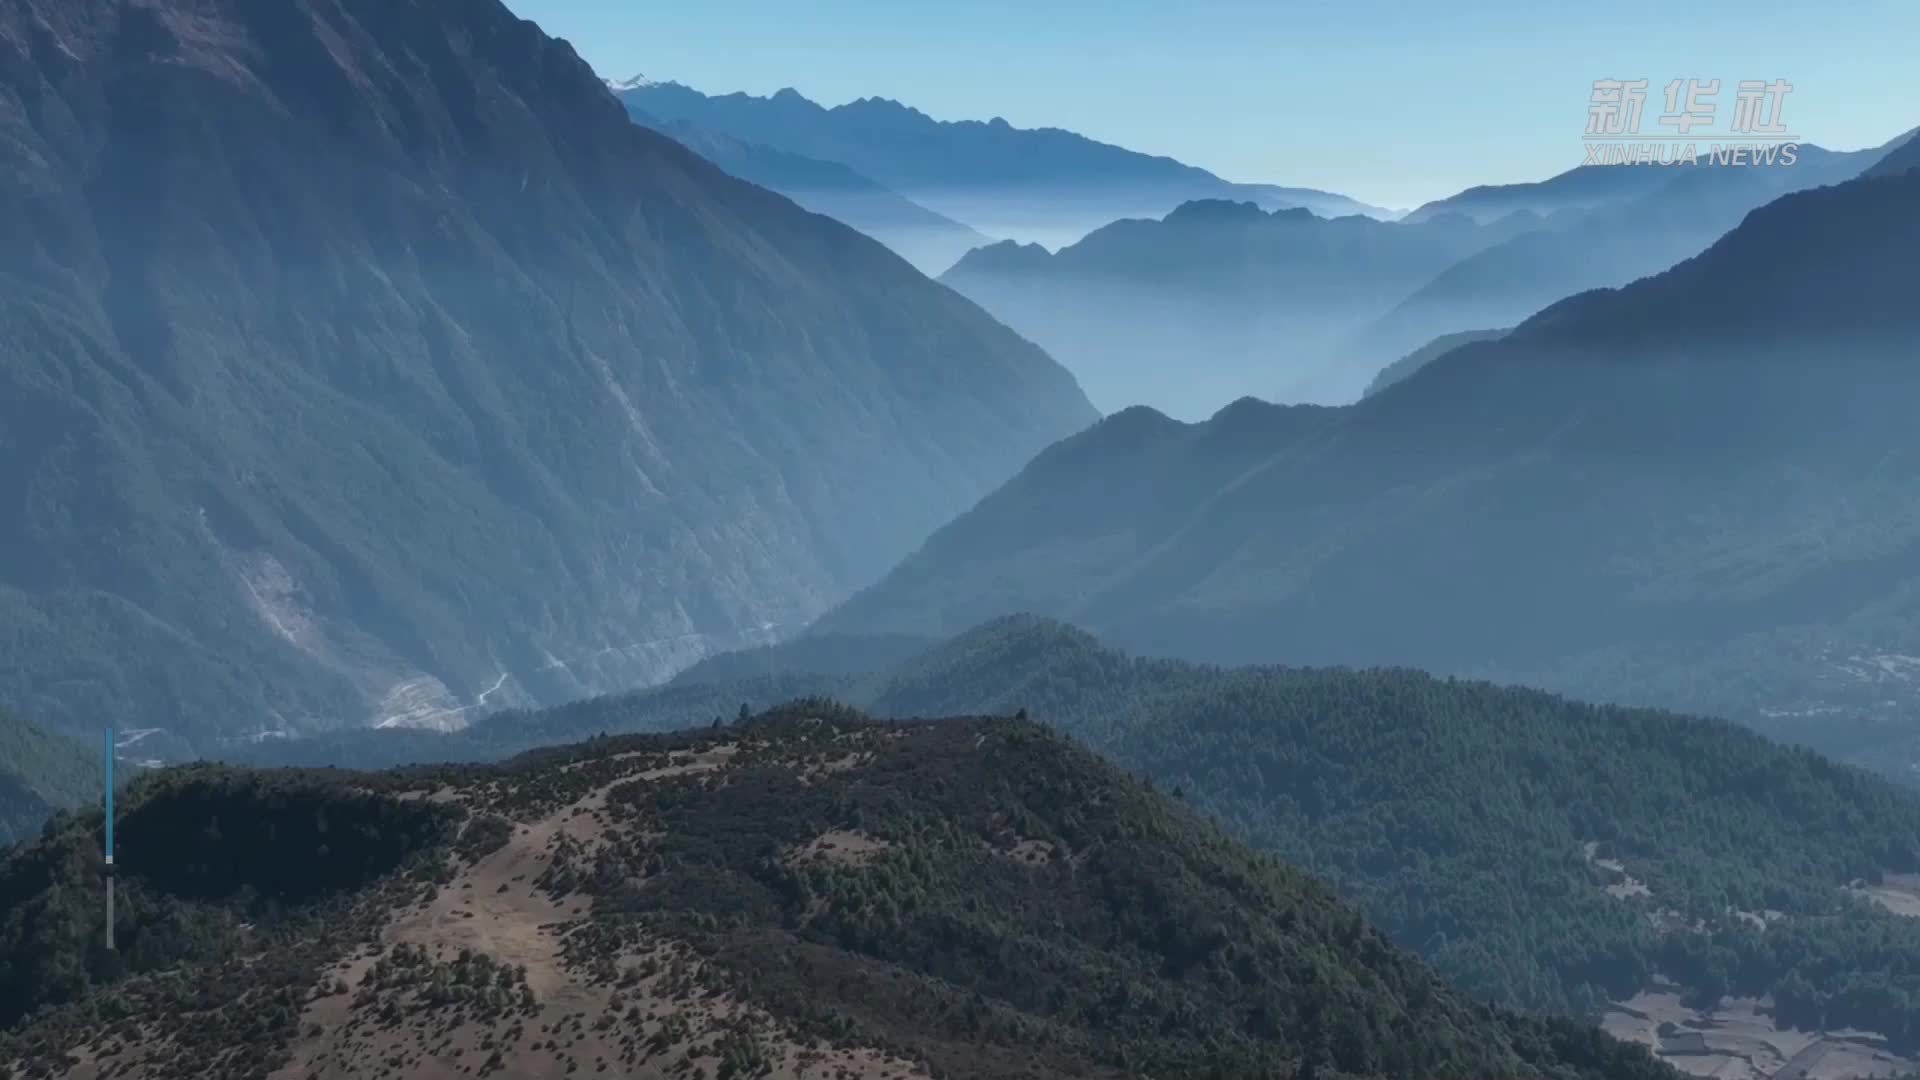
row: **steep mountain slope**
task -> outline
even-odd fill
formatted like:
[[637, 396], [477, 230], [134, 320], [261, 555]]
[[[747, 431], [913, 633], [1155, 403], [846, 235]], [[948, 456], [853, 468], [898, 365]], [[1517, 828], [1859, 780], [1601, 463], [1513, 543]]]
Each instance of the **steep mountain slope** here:
[[1463, 1000], [1303, 874], [1250, 851], [1080, 748], [1025, 721], [991, 718], [888, 727], [825, 703], [799, 703], [721, 732], [595, 741], [494, 768], [454, 767], [389, 774], [249, 774], [202, 768], [166, 773], [142, 785], [122, 818], [125, 947], [118, 958], [90, 949], [98, 819], [77, 819], [0, 866], [0, 894], [34, 917], [0, 938], [7, 989], [0, 1064], [94, 1076], [350, 1076], [385, 1068], [410, 1076], [558, 1074], [997, 1077], [1434, 1076], [1673, 1077], [1644, 1053], [1569, 1022], [1528, 1020]]
[[49, 734], [0, 710], [0, 849], [37, 835], [43, 823], [55, 810], [71, 808], [99, 795], [99, 761], [79, 742]]
[[1440, 357], [1465, 345], [1481, 341], [1496, 340], [1506, 334], [1508, 330], [1467, 330], [1441, 336], [1393, 362], [1379, 372], [1368, 385], [1362, 396], [1371, 396], [1401, 381]]
[[1910, 173], [1795, 194], [1762, 209], [1702, 256], [1628, 288], [1580, 295], [1543, 312], [1500, 341], [1470, 345], [1352, 408], [1308, 411], [1249, 406], [1200, 426], [1124, 413], [1046, 451], [1015, 480], [939, 533], [884, 580], [821, 621], [829, 632], [950, 633], [1005, 611], [1027, 610], [1071, 619], [1131, 648], [1227, 662], [1402, 664], [1500, 677], [1597, 697], [1729, 715], [1888, 769], [1918, 761], [1906, 710], [1916, 701], [1910, 657], [1920, 654], [1920, 503], [1904, 478], [1920, 468], [1920, 446], [1904, 403], [1920, 392], [1920, 313], [1907, 293], [1920, 268], [1920, 175]]
[[1579, 166], [1541, 181], [1499, 185], [1481, 185], [1423, 205], [1408, 213], [1402, 220], [1415, 223], [1450, 214], [1463, 214], [1485, 224], [1521, 211], [1547, 217], [1566, 212], [1581, 213], [1603, 206], [1636, 199], [1667, 185], [1674, 177], [1673, 167], [1643, 164], [1639, 165]]
[[1920, 167], [1920, 134], [1909, 133], [1889, 152], [1868, 171], [1866, 175], [1874, 176], [1893, 175]]
[[1329, 221], [1302, 210], [1264, 211], [1252, 203], [1211, 200], [1185, 204], [1161, 219], [1114, 222], [1050, 256], [1039, 247], [1003, 244], [973, 252], [940, 278], [1046, 349], [1076, 373], [1096, 406], [1108, 412], [1143, 403], [1183, 419], [1203, 419], [1242, 395], [1287, 401], [1343, 402], [1357, 397], [1373, 371], [1364, 367], [1327, 369], [1336, 346], [1440, 272], [1478, 251], [1539, 225], [1523, 215], [1486, 227], [1456, 215], [1410, 226], [1351, 216]]
[[[1843, 885], [1884, 880], [1883, 896], [1910, 904], [1920, 845], [1920, 795], [1757, 737], [1725, 722], [1568, 702], [1534, 691], [1436, 679], [1413, 672], [1208, 667], [1124, 655], [1067, 626], [1010, 617], [903, 656], [899, 639], [804, 639], [722, 658], [679, 676], [675, 686], [526, 715], [492, 717], [459, 734], [400, 733], [250, 748], [260, 761], [357, 764], [501, 756], [551, 741], [698, 725], [798, 694], [829, 694], [883, 715], [1027, 711], [1219, 818], [1239, 837], [1317, 871], [1404, 947], [1423, 953], [1445, 976], [1477, 997], [1626, 1024], [1652, 994], [1720, 1032], [1690, 1060], [1775, 1056], [1777, 1065], [1823, 1037], [1835, 1065], [1861, 1057], [1847, 1027], [1877, 1031], [1910, 1058], [1920, 1046], [1920, 923], [1852, 903]], [[1784, 1007], [1767, 1032], [1734, 1024], [1741, 995], [1770, 995]], [[1684, 1055], [1690, 1036], [1663, 1037], [1650, 1026], [1634, 1037]]]
[[1887, 147], [1840, 153], [1803, 143], [1791, 164], [1703, 164], [1692, 166], [1590, 166], [1556, 178], [1544, 186], [1604, 192], [1609, 197], [1583, 212], [1574, 207], [1563, 208], [1543, 227], [1468, 256], [1415, 291], [1346, 346], [1345, 355], [1356, 365], [1401, 354], [1436, 336], [1476, 327], [1512, 325], [1558, 300], [1594, 288], [1617, 287], [1658, 272], [1703, 251], [1755, 209], [1787, 193], [1852, 179], [1885, 155]]
[[635, 121], [672, 137], [735, 176], [783, 194], [806, 209], [832, 217], [882, 242], [930, 277], [943, 272], [969, 251], [992, 241], [968, 226], [934, 213], [845, 166], [750, 143], [678, 121], [660, 121], [630, 106]]
[[19, 511], [0, 518], [0, 702], [49, 722], [167, 728], [151, 745], [175, 754], [222, 734], [382, 721], [449, 726], [499, 704], [558, 700], [657, 679], [705, 653], [803, 623], [1093, 413], [1069, 376], [1037, 350], [864, 236], [727, 175], [666, 137], [638, 128], [573, 52], [490, 0], [9, 0], [0, 6], [0, 120], [10, 146], [0, 199], [0, 502]]
[[994, 236], [1059, 246], [1119, 218], [1163, 216], [1182, 202], [1206, 198], [1252, 200], [1267, 208], [1300, 207], [1324, 216], [1391, 214], [1340, 195], [1308, 189], [1234, 184], [1193, 166], [1103, 143], [1060, 129], [1017, 129], [1003, 120], [944, 122], [894, 101], [873, 97], [826, 109], [788, 88], [765, 99], [738, 93], [712, 97], [676, 83], [660, 82], [622, 88], [619, 96], [631, 107], [664, 120], [682, 121], [742, 140], [845, 165], [938, 212]]

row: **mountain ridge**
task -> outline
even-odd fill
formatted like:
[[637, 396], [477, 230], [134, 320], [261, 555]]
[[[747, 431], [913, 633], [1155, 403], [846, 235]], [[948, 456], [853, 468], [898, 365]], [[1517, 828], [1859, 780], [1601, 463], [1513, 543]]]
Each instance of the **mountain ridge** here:
[[[1230, 454], [1205, 449], [1221, 424], [1092, 429], [1047, 450], [1017, 479], [930, 539], [913, 557], [818, 623], [824, 632], [948, 634], [1006, 611], [1027, 610], [1084, 624], [1122, 646], [1207, 661], [1406, 665], [1541, 685], [1591, 698], [1726, 714], [1874, 766], [1901, 771], [1920, 756], [1895, 721], [1906, 684], [1853, 674], [1877, 655], [1898, 655], [1914, 624], [1905, 578], [1920, 512], [1896, 487], [1897, 462], [1920, 452], [1891, 401], [1912, 378], [1913, 309], [1900, 292], [1911, 273], [1920, 196], [1912, 173], [1798, 192], [1757, 211], [1700, 256], [1632, 285], [1571, 296], [1497, 341], [1466, 345], [1360, 404], [1320, 412], [1311, 423], [1251, 425]], [[1819, 722], [1834, 707], [1849, 720]]]
[[734, 175], [785, 195], [806, 209], [837, 219], [882, 242], [930, 277], [944, 271], [967, 252], [991, 241], [967, 226], [926, 209], [848, 167], [744, 141], [681, 122], [663, 122], [629, 106], [635, 121], [673, 137]]
[[621, 93], [627, 105], [669, 120], [680, 120], [749, 141], [846, 164], [923, 205], [993, 236], [1062, 244], [1116, 218], [1162, 214], [1189, 197], [1238, 193], [1270, 205], [1306, 206], [1325, 214], [1364, 213], [1390, 217], [1391, 213], [1336, 194], [1309, 189], [1233, 183], [1169, 157], [1136, 152], [1058, 128], [1016, 128], [1001, 119], [942, 121], [891, 99], [869, 97], [838, 106], [821, 106], [788, 87], [765, 99], [739, 92], [711, 96], [677, 83], [656, 83]]
[[[1414, 670], [1212, 666], [1124, 652], [1072, 626], [1033, 616], [1003, 616], [940, 641], [821, 635], [714, 659], [662, 688], [537, 713], [492, 717], [466, 732], [255, 747], [252, 764], [394, 765], [451, 758], [492, 760], [571, 739], [726, 724], [794, 696], [825, 695], [883, 717], [1026, 713], [1226, 825], [1236, 837], [1313, 870], [1385, 931], [1475, 998], [1595, 1020], [1677, 1059], [1776, 1057], [1776, 1070], [1815, 1034], [1854, 1028], [1879, 1032], [1905, 1060], [1920, 1061], [1920, 1014], [1897, 1002], [1920, 985], [1920, 921], [1852, 903], [1879, 890], [1894, 905], [1918, 894], [1902, 870], [1920, 865], [1920, 794], [1801, 749], [1779, 746], [1724, 720], [1582, 703], [1532, 689], [1429, 676]], [[1713, 1036], [1705, 1048], [1633, 1022], [1634, 1010], [1654, 1009]], [[1758, 1046], [1740, 1001], [1772, 993], [1781, 1007]], [[1126, 415], [1145, 432], [1178, 427], [1141, 408]], [[1859, 1049], [1837, 1033], [1827, 1050], [1853, 1060]]]
[[[66, 818], [44, 840], [0, 863], [0, 892], [59, 932], [37, 940], [2, 927], [0, 1064], [31, 1070], [108, 1059], [131, 1075], [354, 1076], [383, 1066], [425, 1076], [621, 1069], [640, 1076], [707, 1068], [724, 1077], [771, 1072], [953, 1077], [1479, 1075], [1671, 1079], [1673, 1071], [1587, 1027], [1492, 1010], [1456, 994], [1304, 874], [1234, 843], [1197, 815], [1061, 737], [1017, 718], [977, 717], [907, 725], [877, 723], [828, 701], [796, 701], [718, 730], [595, 740], [488, 768], [444, 767], [387, 774], [174, 769], [146, 778], [124, 801], [125, 965], [85, 948], [98, 817]], [[165, 838], [196, 853], [187, 867], [154, 853]], [[98, 1024], [98, 1010], [113, 1009], [136, 1027]], [[243, 962], [264, 945], [271, 961]]]
[[1479, 225], [1464, 215], [1438, 215], [1419, 223], [1383, 222], [1355, 215], [1328, 220], [1301, 208], [1266, 210], [1246, 200], [1206, 199], [1183, 202], [1161, 218], [1128, 218], [1102, 226], [1057, 251], [1003, 243], [972, 252], [940, 277], [1065, 363], [1079, 377], [1097, 406], [1109, 411], [1144, 403], [1191, 421], [1246, 395], [1292, 402], [1335, 403], [1357, 398], [1370, 373], [1337, 360], [1344, 341], [1430, 279], [1474, 254], [1538, 227], [1537, 219], [1518, 214], [1493, 225]]
[[1599, 192], [1588, 202], [1550, 205], [1542, 227], [1471, 254], [1406, 297], [1395, 309], [1356, 333], [1344, 352], [1355, 363], [1402, 355], [1439, 335], [1482, 326], [1513, 325], [1555, 301], [1594, 288], [1619, 286], [1659, 272], [1700, 253], [1740, 223], [1747, 214], [1788, 193], [1850, 180], [1870, 169], [1885, 147], [1838, 153], [1809, 143], [1799, 145], [1793, 164], [1662, 166], [1584, 166], [1541, 183]]

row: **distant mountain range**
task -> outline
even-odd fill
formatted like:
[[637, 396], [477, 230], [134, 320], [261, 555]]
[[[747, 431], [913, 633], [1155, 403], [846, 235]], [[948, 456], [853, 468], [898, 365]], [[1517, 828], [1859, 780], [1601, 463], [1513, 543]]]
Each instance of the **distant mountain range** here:
[[145, 744], [161, 758], [234, 737], [379, 722], [452, 726], [507, 703], [551, 702], [662, 678], [705, 654], [801, 626], [1095, 413], [1071, 377], [1047, 356], [865, 236], [727, 174], [670, 139], [635, 125], [583, 61], [498, 3], [20, 0], [0, 7], [0, 124], [13, 163], [0, 181], [0, 464], [0, 704], [58, 729], [163, 728]]
[[1477, 327], [1512, 325], [1555, 301], [1589, 289], [1619, 286], [1665, 269], [1704, 250], [1751, 211], [1786, 193], [1850, 180], [1881, 160], [1901, 139], [1882, 147], [1841, 153], [1802, 143], [1792, 165], [1586, 166], [1537, 185], [1475, 190], [1423, 209], [1468, 209], [1492, 204], [1510, 213], [1551, 212], [1543, 225], [1466, 258], [1407, 297], [1394, 310], [1360, 332], [1343, 349], [1348, 363], [1365, 367], [1400, 354], [1440, 335]]
[[[1578, 214], [1601, 207], [1636, 200], [1670, 184], [1677, 169], [1670, 165], [1644, 164], [1640, 165], [1583, 165], [1538, 182], [1477, 186], [1448, 197], [1425, 204], [1408, 213], [1404, 220], [1415, 222], [1446, 214], [1465, 214], [1485, 223], [1519, 211], [1548, 217], [1565, 212]], [[1876, 148], [1868, 148], [1850, 156], [1855, 160], [1874, 160], [1909, 144], [1916, 132], [1909, 131]], [[1796, 144], [1809, 153], [1814, 163], [1823, 167], [1833, 153], [1811, 144]], [[1716, 167], [1741, 172], [1753, 166], [1722, 164]]]
[[1536, 214], [1544, 218], [1564, 213], [1577, 215], [1593, 209], [1639, 198], [1667, 185], [1674, 179], [1674, 166], [1648, 165], [1593, 165], [1577, 167], [1541, 181], [1501, 185], [1476, 186], [1446, 198], [1424, 204], [1407, 214], [1403, 221], [1418, 222], [1450, 214], [1464, 215], [1486, 224], [1516, 213]]
[[1245, 400], [1194, 426], [1140, 408], [1123, 412], [1045, 452], [1015, 480], [939, 533], [882, 581], [821, 621], [821, 631], [949, 633], [1008, 610], [1072, 619], [1128, 646], [1209, 661], [1413, 665], [1444, 672], [1485, 674], [1596, 697], [1721, 714], [1911, 778], [1920, 746], [1905, 718], [1920, 701], [1920, 508], [1909, 478], [1920, 471], [1920, 443], [1907, 404], [1920, 394], [1920, 311], [1908, 293], [1920, 270], [1920, 172], [1794, 193], [1757, 211], [1702, 255], [1623, 289], [1594, 291], [1551, 306], [1501, 339], [1457, 348], [1387, 390], [1345, 409], [1285, 408]]
[[1353, 216], [1330, 220], [1299, 209], [1267, 212], [1252, 203], [1207, 200], [1183, 204], [1161, 220], [1118, 221], [1051, 255], [1038, 246], [1004, 243], [973, 252], [940, 278], [1039, 344], [1075, 372], [1097, 407], [1110, 412], [1143, 402], [1184, 419], [1201, 419], [1243, 395], [1289, 401], [1342, 402], [1357, 397], [1371, 371], [1328, 367], [1347, 336], [1462, 259], [1540, 225], [1530, 214], [1482, 226], [1459, 214], [1406, 225]]
[[713, 97], [677, 83], [634, 80], [616, 92], [629, 108], [662, 121], [683, 123], [749, 143], [844, 165], [923, 206], [993, 237], [1058, 246], [1073, 242], [1093, 229], [1122, 218], [1161, 217], [1183, 202], [1214, 198], [1252, 201], [1267, 209], [1301, 207], [1326, 217], [1357, 214], [1389, 218], [1393, 213], [1337, 194], [1309, 189], [1235, 183], [1170, 158], [1143, 154], [1057, 129], [1021, 129], [1002, 121], [938, 121], [899, 102], [871, 97], [827, 109], [789, 88], [765, 98], [736, 93]]
[[838, 163], [823, 161], [740, 140], [679, 121], [662, 121], [628, 106], [635, 121], [670, 136], [737, 177], [785, 195], [806, 209], [837, 219], [880, 241], [930, 276], [939, 275], [969, 251], [992, 241], [973, 229], [927, 209]]
[[941, 277], [1073, 369], [1103, 412], [1143, 403], [1182, 420], [1200, 420], [1243, 395], [1287, 403], [1341, 404], [1359, 398], [1387, 361], [1459, 332], [1515, 324], [1556, 300], [1592, 288], [1625, 284], [1698, 253], [1755, 208], [1787, 192], [1850, 179], [1884, 156], [1884, 148], [1842, 154], [1804, 144], [1792, 166], [1591, 167], [1518, 189], [1475, 189], [1391, 224], [1353, 216], [1331, 221], [1300, 211], [1265, 212], [1252, 203], [1206, 200], [1185, 204], [1159, 221], [1118, 221], [1053, 254], [1036, 245], [1004, 243], [970, 253]]

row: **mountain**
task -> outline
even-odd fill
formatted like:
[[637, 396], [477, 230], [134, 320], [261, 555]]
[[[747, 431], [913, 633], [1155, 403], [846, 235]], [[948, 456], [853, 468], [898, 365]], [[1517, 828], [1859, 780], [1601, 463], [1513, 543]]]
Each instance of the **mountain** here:
[[1376, 375], [1363, 393], [1362, 397], [1369, 397], [1401, 381], [1440, 357], [1465, 345], [1481, 341], [1496, 340], [1506, 334], [1508, 330], [1470, 330], [1443, 335], [1388, 365]]
[[1451, 214], [1465, 215], [1485, 225], [1520, 211], [1545, 218], [1568, 212], [1578, 213], [1642, 197], [1667, 185], [1674, 179], [1673, 167], [1651, 164], [1625, 164], [1621, 165], [1583, 165], [1541, 181], [1473, 187], [1446, 198], [1425, 203], [1401, 219], [1412, 224]]
[[1236, 184], [1170, 158], [1147, 155], [1054, 128], [1021, 129], [997, 117], [990, 121], [939, 121], [891, 99], [867, 98], [827, 109], [789, 88], [765, 98], [736, 93], [713, 97], [674, 82], [652, 82], [623, 88], [618, 94], [628, 107], [665, 121], [682, 122], [744, 141], [850, 167], [921, 205], [992, 236], [1057, 245], [1070, 243], [1095, 228], [1121, 218], [1162, 216], [1184, 201], [1207, 198], [1252, 200], [1269, 209], [1298, 206], [1328, 217], [1358, 214], [1387, 217], [1392, 213], [1339, 195], [1310, 189]]
[[0, 517], [0, 703], [65, 729], [155, 728], [154, 757], [184, 755], [226, 737], [378, 722], [455, 726], [488, 707], [556, 701], [662, 678], [704, 654], [799, 627], [1094, 413], [1068, 374], [1041, 352], [863, 235], [726, 174], [669, 138], [636, 126], [578, 56], [491, 0], [155, 0], [15, 0], [0, 8], [0, 120], [12, 150], [0, 192], [0, 502], [19, 511]]
[[1673, 1078], [1676, 1072], [1588, 1027], [1496, 1011], [1456, 994], [1304, 874], [1235, 843], [1191, 811], [1036, 724], [994, 717], [887, 726], [825, 702], [799, 702], [719, 731], [593, 740], [492, 767], [452, 766], [384, 774], [258, 773], [197, 766], [143, 778], [119, 817], [120, 952], [95, 946], [99, 816], [68, 817], [49, 836], [0, 864], [0, 894], [23, 916], [0, 927], [0, 1061], [22, 1071], [127, 1076], [593, 1075], [1060, 1077], [1307, 1077], [1352, 1075]]
[[[1765, 1076], [1816, 1043], [1834, 1068], [1887, 1052], [1915, 1061], [1920, 1027], [1920, 923], [1854, 901], [1869, 894], [1910, 906], [1920, 894], [1920, 795], [1716, 720], [1571, 702], [1536, 691], [1441, 679], [1410, 671], [1216, 667], [1127, 655], [1057, 622], [1003, 618], [910, 652], [904, 638], [807, 637], [710, 661], [664, 687], [533, 714], [493, 716], [460, 733], [390, 732], [249, 747], [254, 762], [387, 764], [455, 758], [496, 759], [546, 743], [705, 725], [798, 695], [828, 694], [884, 716], [1027, 712], [1219, 820], [1239, 838], [1313, 871], [1403, 947], [1423, 954], [1450, 982], [1479, 999], [1593, 1019], [1692, 1064], [1751, 1062]], [[1636, 1020], [1635, 1013], [1691, 1022], [1704, 1046]], [[1768, 995], [1781, 1005], [1778, 1017], [1753, 1020], [1749, 1000]], [[1876, 1051], [1844, 1032], [1850, 1026], [1892, 1041]]]
[[1797, 193], [1762, 208], [1698, 258], [1622, 289], [1590, 292], [1548, 308], [1501, 339], [1467, 346], [1358, 405], [1330, 410], [1240, 402], [1198, 426], [1131, 409], [1049, 449], [1009, 484], [933, 536], [915, 555], [817, 624], [823, 632], [950, 634], [1002, 613], [1024, 610], [1074, 621], [1127, 648], [1222, 663], [1399, 664], [1537, 685], [1586, 697], [1724, 715], [1912, 779], [1920, 748], [1907, 719], [1920, 699], [1920, 504], [1903, 478], [1920, 468], [1920, 443], [1903, 404], [1920, 390], [1920, 313], [1904, 290], [1920, 271], [1920, 175], [1908, 173]]
[[[1466, 214], [1484, 223], [1521, 211], [1548, 217], [1565, 212], [1578, 213], [1638, 199], [1667, 186], [1675, 176], [1673, 165], [1647, 164], [1582, 165], [1542, 181], [1472, 187], [1454, 195], [1422, 205], [1401, 219], [1413, 223], [1446, 214]], [[1911, 130], [1878, 147], [1866, 149], [1850, 156], [1853, 160], [1871, 161], [1908, 146], [1916, 133]], [[1796, 144], [1818, 163], [1831, 152], [1808, 144]], [[1708, 167], [1739, 171], [1751, 165], [1713, 164], [1709, 156]]]
[[943, 272], [969, 251], [992, 241], [965, 225], [938, 215], [844, 166], [749, 143], [680, 122], [663, 122], [629, 107], [635, 121], [670, 136], [737, 177], [785, 195], [808, 210], [837, 219], [880, 241], [931, 277]]
[[1920, 167], [1920, 132], [1911, 132], [1895, 142], [1894, 147], [1866, 173], [1871, 176], [1893, 175]]
[[1469, 255], [1404, 298], [1397, 307], [1355, 335], [1342, 351], [1349, 363], [1363, 365], [1401, 354], [1440, 335], [1477, 327], [1512, 325], [1558, 300], [1595, 288], [1617, 287], [1665, 269], [1704, 250], [1752, 211], [1784, 194], [1852, 179], [1886, 153], [1886, 147], [1840, 153], [1801, 143], [1791, 164], [1778, 155], [1772, 163], [1657, 166], [1588, 166], [1545, 182], [1545, 186], [1609, 196], [1585, 211], [1570, 204], [1557, 210], [1544, 226]]
[[1344, 402], [1358, 396], [1372, 370], [1327, 367], [1338, 345], [1437, 275], [1470, 255], [1539, 225], [1523, 214], [1486, 227], [1457, 215], [1415, 224], [1387, 223], [1353, 215], [1329, 221], [1303, 210], [1264, 211], [1253, 203], [1206, 200], [1184, 204], [1162, 219], [1118, 221], [1051, 255], [1039, 246], [1004, 243], [972, 252], [940, 278], [1049, 351], [1077, 375], [1096, 406], [1108, 412], [1143, 403], [1183, 419], [1201, 419], [1244, 395], [1288, 401]]
[[72, 808], [99, 796], [100, 768], [98, 760], [80, 743], [45, 732], [0, 711], [0, 848], [35, 837], [44, 823], [56, 810]]

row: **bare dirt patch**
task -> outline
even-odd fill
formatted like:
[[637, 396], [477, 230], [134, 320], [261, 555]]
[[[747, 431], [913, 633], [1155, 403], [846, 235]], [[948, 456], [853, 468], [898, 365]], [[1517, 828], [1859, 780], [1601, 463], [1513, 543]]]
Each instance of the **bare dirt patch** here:
[[783, 860], [789, 867], [819, 862], [843, 866], [865, 866], [877, 860], [894, 847], [891, 842], [857, 830], [837, 829], [822, 833], [805, 844], [795, 847], [783, 856]]
[[1590, 841], [1583, 845], [1583, 854], [1588, 864], [1609, 873], [1615, 880], [1603, 886], [1603, 890], [1610, 896], [1622, 900], [1651, 896], [1651, 890], [1642, 882], [1628, 874], [1624, 864], [1618, 860], [1597, 857], [1598, 843]]
[[1807, 1032], [1776, 1026], [1767, 999], [1729, 998], [1712, 1010], [1697, 1010], [1682, 1003], [1677, 990], [1655, 987], [1613, 1005], [1602, 1019], [1602, 1029], [1613, 1036], [1650, 1046], [1659, 1058], [1692, 1075], [1727, 1080], [1837, 1080], [1893, 1076], [1913, 1070], [1915, 1063], [1888, 1050], [1885, 1038], [1874, 1033], [1855, 1031]]
[[1920, 917], [1920, 875], [1903, 874], [1899, 875], [1887, 875], [1879, 885], [1870, 885], [1861, 881], [1849, 886], [1848, 891], [1854, 895], [1871, 901], [1896, 914], [1911, 917]]
[[1058, 848], [1050, 841], [1027, 838], [1018, 841], [1008, 849], [996, 849], [997, 853], [1014, 861], [1029, 865], [1040, 865], [1052, 862], [1058, 855]]
[[[656, 1077], [718, 1076], [724, 1066], [774, 1080], [926, 1078], [923, 1067], [871, 1048], [833, 1047], [800, 1038], [768, 1013], [698, 980], [702, 962], [683, 944], [647, 936], [609, 953], [568, 948], [569, 938], [589, 926], [585, 899], [554, 901], [540, 881], [553, 864], [604, 842], [612, 824], [606, 811], [607, 793], [624, 783], [726, 769], [739, 748], [730, 743], [598, 784], [580, 797], [534, 820], [517, 822], [504, 846], [455, 869], [452, 879], [416, 904], [396, 909], [376, 941], [326, 970], [303, 1011], [289, 1064], [275, 1074], [277, 1080], [309, 1080], [387, 1075], [441, 1080], [558, 1075]], [[828, 859], [866, 859], [886, 849], [884, 842], [859, 832], [826, 833], [807, 848]], [[497, 973], [500, 985], [462, 991], [468, 1003], [443, 1009], [442, 971], [475, 966]], [[411, 958], [424, 983], [399, 1001], [372, 978], [397, 958]]]

